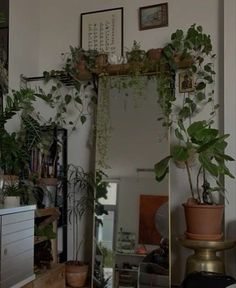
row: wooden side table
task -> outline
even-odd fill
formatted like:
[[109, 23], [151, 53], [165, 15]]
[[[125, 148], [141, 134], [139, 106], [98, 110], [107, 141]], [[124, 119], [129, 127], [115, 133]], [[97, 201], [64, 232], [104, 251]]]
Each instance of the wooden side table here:
[[194, 240], [188, 239], [183, 236], [181, 236], [176, 239], [181, 245], [187, 248], [194, 250], [194, 254], [188, 257], [186, 261], [186, 275], [192, 272], [197, 271], [202, 271], [220, 273], [225, 273], [225, 268], [224, 263], [221, 257], [217, 256], [217, 252], [233, 248], [236, 244], [236, 240], [226, 240], [212, 241]]

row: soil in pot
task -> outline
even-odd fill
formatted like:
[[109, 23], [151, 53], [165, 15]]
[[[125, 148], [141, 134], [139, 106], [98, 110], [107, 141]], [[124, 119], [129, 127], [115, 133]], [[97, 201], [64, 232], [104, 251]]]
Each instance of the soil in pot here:
[[76, 288], [82, 287], [84, 286], [87, 278], [88, 270], [88, 265], [79, 261], [68, 261], [66, 264], [66, 280], [68, 286]]
[[187, 229], [185, 233], [186, 237], [190, 239], [199, 240], [203, 240], [214, 241], [219, 240], [223, 237], [222, 228], [222, 224], [224, 208], [224, 205], [202, 205], [196, 204], [190, 203], [192, 204], [186, 203], [188, 204], [183, 204], [185, 212], [186, 224]]

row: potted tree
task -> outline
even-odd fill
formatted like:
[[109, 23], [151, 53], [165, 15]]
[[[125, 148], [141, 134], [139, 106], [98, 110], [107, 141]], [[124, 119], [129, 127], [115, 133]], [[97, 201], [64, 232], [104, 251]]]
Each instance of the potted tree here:
[[107, 190], [108, 183], [103, 181], [102, 179], [105, 174], [100, 170], [96, 172], [96, 176], [92, 173], [83, 171], [85, 170], [81, 166], [69, 165], [67, 178], [69, 191], [68, 195], [70, 206], [68, 213], [69, 221], [74, 223], [73, 238], [74, 247], [73, 260], [67, 261], [66, 266], [66, 280], [68, 285], [72, 287], [83, 287], [87, 279], [89, 265], [83, 261], [79, 261], [79, 254], [80, 248], [84, 240], [79, 243], [78, 236], [78, 221], [84, 214], [89, 213], [93, 213], [97, 216], [108, 213], [105, 210], [103, 205], [99, 202], [99, 198], [106, 198]]
[[[171, 37], [171, 42], [164, 47], [160, 60], [160, 72], [158, 92], [159, 92], [159, 102], [163, 111], [163, 117], [160, 118], [164, 125], [170, 128], [174, 135], [174, 143], [171, 148], [171, 154], [155, 164], [156, 181], [161, 181], [168, 172], [170, 160], [180, 163], [186, 168], [190, 193], [190, 199], [183, 205], [185, 210], [187, 230], [186, 235], [189, 238], [195, 239], [216, 240], [221, 239], [222, 235], [221, 229], [224, 205], [218, 205], [213, 196], [215, 190], [223, 196], [225, 189], [222, 182], [222, 176], [234, 177], [225, 164], [226, 161], [233, 161], [233, 158], [224, 152], [227, 145], [226, 140], [230, 135], [220, 133], [214, 124], [214, 117], [220, 105], [214, 104], [213, 89], [215, 71], [212, 60], [215, 56], [212, 52], [212, 47], [211, 40], [209, 35], [204, 34], [201, 26], [192, 25], [188, 30], [186, 34], [181, 30], [177, 30]], [[175, 96], [175, 76], [179, 73], [176, 63], [176, 59], [188, 59], [189, 66], [185, 68], [184, 73], [191, 78], [191, 89], [186, 86], [180, 87], [180, 91], [182, 95], [181, 104]], [[190, 157], [194, 159], [195, 165], [194, 169], [191, 169]], [[216, 223], [208, 222], [216, 219]], [[206, 117], [202, 113], [203, 106], [204, 110]]]

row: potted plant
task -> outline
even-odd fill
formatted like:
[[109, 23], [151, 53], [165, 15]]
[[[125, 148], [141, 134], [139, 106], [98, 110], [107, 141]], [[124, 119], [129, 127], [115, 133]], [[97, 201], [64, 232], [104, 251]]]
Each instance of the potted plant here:
[[[13, 91], [7, 95], [5, 95], [5, 103], [4, 108], [0, 113], [0, 165], [2, 176], [1, 186], [3, 190], [4, 196], [21, 196], [21, 203], [26, 204], [28, 201], [31, 192], [33, 192], [31, 183], [26, 183], [25, 179], [28, 179], [29, 175], [30, 158], [31, 150], [40, 138], [40, 131], [39, 127], [40, 125], [36, 118], [32, 116], [34, 112], [33, 103], [37, 97], [34, 90], [26, 88], [28, 89], [21, 89], [18, 91]], [[19, 131], [15, 132], [9, 132], [4, 125], [15, 116], [19, 116], [21, 123]]]
[[79, 252], [82, 242], [78, 243], [78, 221], [84, 214], [89, 213], [95, 213], [96, 216], [101, 215], [108, 212], [104, 211], [104, 207], [99, 201], [100, 197], [106, 198], [107, 189], [108, 183], [101, 180], [104, 175], [102, 171], [97, 171], [96, 176], [92, 173], [84, 171], [82, 167], [73, 165], [69, 165], [67, 178], [69, 191], [68, 195], [70, 206], [68, 213], [69, 221], [74, 223], [73, 238], [74, 247], [73, 260], [67, 261], [66, 266], [66, 278], [67, 284], [73, 287], [83, 287], [86, 281], [88, 272], [89, 265], [83, 261], [79, 261]]
[[[186, 236], [193, 239], [217, 240], [222, 237], [221, 226], [224, 206], [216, 203], [213, 196], [214, 190], [223, 195], [225, 190], [222, 181], [222, 177], [227, 176], [234, 178], [224, 162], [229, 161], [233, 161], [233, 158], [225, 153], [225, 148], [228, 146], [226, 140], [230, 135], [220, 133], [219, 129], [215, 128], [214, 121], [214, 117], [219, 106], [214, 104], [213, 89], [215, 71], [212, 60], [215, 56], [212, 52], [212, 47], [211, 40], [209, 35], [204, 34], [201, 26], [192, 25], [185, 34], [181, 29], [172, 34], [171, 41], [164, 48], [160, 60], [160, 74], [158, 91], [159, 93], [159, 102], [162, 108], [163, 115], [160, 119], [164, 126], [170, 127], [175, 139], [171, 149], [171, 154], [155, 164], [155, 172], [157, 181], [161, 181], [168, 172], [170, 160], [182, 163], [186, 169], [188, 180], [190, 193], [190, 197], [184, 205], [187, 228]], [[190, 64], [183, 72], [192, 79], [192, 85], [191, 89], [180, 90], [183, 98], [180, 104], [175, 96], [174, 83], [174, 78], [178, 71], [176, 59], [187, 59], [191, 59]], [[194, 171], [191, 170], [189, 159], [190, 155], [196, 163]], [[209, 112], [208, 116], [202, 116], [202, 107]], [[208, 223], [214, 219], [218, 223]], [[195, 226], [192, 228], [192, 221]]]

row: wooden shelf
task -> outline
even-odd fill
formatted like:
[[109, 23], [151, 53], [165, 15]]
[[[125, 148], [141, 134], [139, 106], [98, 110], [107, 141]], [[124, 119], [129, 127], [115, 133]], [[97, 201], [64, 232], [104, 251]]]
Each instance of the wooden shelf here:
[[34, 236], [34, 243], [35, 245], [43, 242], [49, 239], [45, 236]]
[[[54, 233], [57, 235], [57, 221], [58, 220], [60, 216], [60, 212], [58, 207], [49, 207], [51, 208], [37, 209], [35, 212], [35, 218], [45, 217], [45, 219], [38, 224], [38, 228], [42, 228], [41, 229], [47, 226], [52, 224], [52, 228]], [[52, 250], [53, 264], [56, 264], [58, 261], [58, 256], [57, 241], [57, 236], [56, 237], [56, 238], [50, 240], [51, 242], [52, 247], [51, 248]], [[47, 237], [41, 236], [35, 236], [35, 244], [38, 244], [42, 242], [47, 240]]]
[[49, 207], [51, 208], [37, 209], [36, 209], [35, 213], [35, 217], [41, 217], [50, 216], [55, 214], [59, 214], [60, 216], [59, 208], [55, 207]]
[[[105, 66], [94, 68], [93, 68], [89, 71], [80, 72], [78, 76], [78, 79], [82, 81], [85, 80], [91, 80], [93, 76], [93, 75], [98, 76], [98, 77], [103, 75], [112, 76], [125, 76], [130, 75], [130, 71], [132, 71], [132, 67], [138, 66], [139, 72], [140, 70], [140, 75], [155, 75], [159, 73], [155, 68], [155, 62], [153, 66], [152, 66], [152, 64], [151, 60], [149, 65], [153, 67], [148, 70], [147, 69], [143, 63], [139, 63], [139, 62], [132, 64], [128, 63], [118, 64], [108, 64]], [[179, 69], [183, 69], [188, 68], [192, 64], [192, 60], [190, 59], [181, 59], [177, 56], [175, 61]]]
[[143, 257], [143, 259], [146, 255], [147, 257], [147, 254], [143, 254], [133, 253], [128, 253], [116, 252], [116, 255], [123, 256], [125, 256], [129, 257], [127, 256], [136, 257]]
[[116, 268], [115, 271], [122, 272], [133, 272], [138, 273], [138, 269], [130, 269], [120, 268]]

